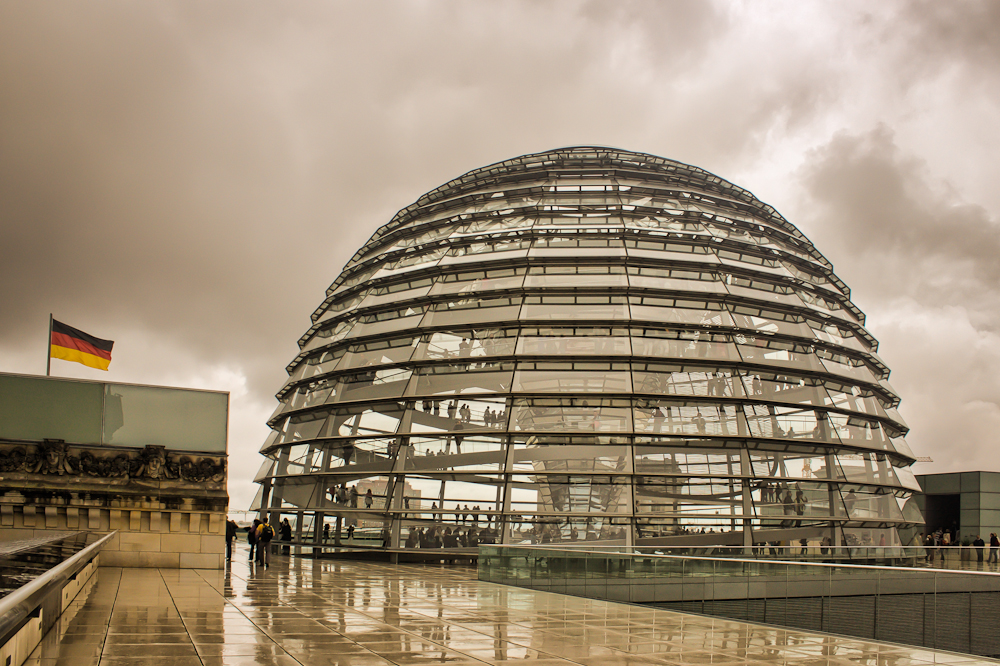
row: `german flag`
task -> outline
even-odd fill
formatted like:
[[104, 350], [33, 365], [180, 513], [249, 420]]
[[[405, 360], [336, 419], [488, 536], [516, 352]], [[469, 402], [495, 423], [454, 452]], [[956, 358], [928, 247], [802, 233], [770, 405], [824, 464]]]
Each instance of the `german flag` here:
[[114, 342], [97, 338], [53, 319], [50, 344], [50, 358], [60, 359], [75, 362], [98, 369], [107, 371], [111, 360], [111, 353]]

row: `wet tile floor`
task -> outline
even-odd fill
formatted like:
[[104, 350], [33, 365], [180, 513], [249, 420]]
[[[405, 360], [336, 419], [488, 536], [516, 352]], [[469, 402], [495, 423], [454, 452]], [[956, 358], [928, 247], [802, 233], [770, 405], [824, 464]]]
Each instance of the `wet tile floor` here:
[[27, 666], [252, 666], [401, 666], [431, 664], [474, 666], [530, 661], [537, 666], [660, 666], [687, 664], [738, 666], [791, 664], [817, 666], [864, 664], [883, 666], [1000, 663], [969, 656], [737, 622], [527, 590], [477, 581], [473, 568], [350, 562], [276, 556], [270, 569], [260, 570], [248, 564], [244, 556], [226, 571], [102, 568], [26, 662]]

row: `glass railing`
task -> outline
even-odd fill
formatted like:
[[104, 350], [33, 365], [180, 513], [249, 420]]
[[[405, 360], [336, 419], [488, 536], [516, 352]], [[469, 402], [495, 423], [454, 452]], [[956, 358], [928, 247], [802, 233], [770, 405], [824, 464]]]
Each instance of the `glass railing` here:
[[[995, 630], [1000, 618], [1000, 609], [995, 602], [1000, 594], [1000, 575], [995, 564], [985, 563], [982, 571], [916, 568], [911, 564], [916, 555], [900, 550], [882, 557], [911, 562], [910, 566], [878, 566], [816, 561], [788, 561], [730, 556], [673, 555], [632, 548], [479, 546], [478, 576], [482, 581], [609, 601], [652, 605], [668, 609], [816, 631], [822, 631], [992, 656], [1000, 654], [1000, 633]], [[950, 551], [960, 558], [963, 551], [957, 548]]]
[[854, 545], [827, 546], [811, 545], [757, 545], [750, 547], [724, 546], [686, 546], [682, 547], [652, 546], [601, 546], [596, 544], [580, 542], [571, 544], [563, 543], [551, 545], [510, 545], [511, 549], [518, 547], [533, 549], [564, 550], [569, 552], [616, 553], [620, 554], [711, 558], [834, 564], [841, 563], [904, 567], [930, 567], [942, 569], [994, 571], [1000, 570], [996, 561], [1000, 556], [1000, 549], [991, 550], [989, 546], [979, 548], [972, 546], [888, 546]]

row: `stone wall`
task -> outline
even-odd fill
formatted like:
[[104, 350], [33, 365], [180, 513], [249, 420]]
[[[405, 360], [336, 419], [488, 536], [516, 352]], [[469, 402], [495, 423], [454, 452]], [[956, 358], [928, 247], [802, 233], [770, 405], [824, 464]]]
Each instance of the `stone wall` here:
[[226, 514], [228, 506], [226, 456], [169, 451], [159, 447], [133, 448], [76, 446], [58, 442], [24, 442], [0, 440], [0, 541], [44, 536], [47, 532], [83, 530], [101, 533], [117, 530], [119, 535], [102, 551], [101, 566], [204, 568], [219, 569], [224, 567]]

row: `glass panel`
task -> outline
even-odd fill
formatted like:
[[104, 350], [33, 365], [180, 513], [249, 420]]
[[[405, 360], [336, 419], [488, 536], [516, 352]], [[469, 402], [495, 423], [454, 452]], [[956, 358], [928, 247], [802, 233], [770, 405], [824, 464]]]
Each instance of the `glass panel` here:
[[537, 506], [537, 499], [530, 497], [523, 500], [515, 499], [512, 504], [522, 512], [528, 512], [527, 516], [516, 514], [511, 518], [511, 541], [515, 544], [547, 544], [581, 542], [602, 542], [601, 545], [621, 545], [625, 543], [626, 533], [630, 519], [611, 517], [599, 514], [586, 516], [570, 515], [565, 517], [539, 515], [531, 516], [532, 507]]
[[[58, 439], [76, 443], [98, 443], [102, 441], [102, 408], [105, 413], [116, 404], [102, 405], [105, 387], [99, 383], [72, 381], [48, 378], [9, 376], [0, 376], [0, 438], [29, 440]], [[105, 438], [109, 443], [116, 430], [105, 424]]]
[[819, 358], [815, 355], [810, 347], [794, 343], [778, 340], [763, 338], [746, 338], [745, 342], [741, 344], [737, 336], [737, 346], [744, 362], [750, 363], [821, 372], [823, 368]]
[[808, 321], [816, 338], [830, 344], [841, 346], [860, 351], [866, 352], [870, 350], [868, 343], [859, 337], [855, 335], [853, 331], [846, 327], [842, 328], [832, 323], [812, 321]]
[[351, 331], [348, 337], [355, 338], [377, 335], [381, 335], [418, 327], [422, 318], [423, 306], [416, 308], [408, 309], [407, 312], [416, 313], [416, 314], [381, 320], [373, 320], [367, 323], [358, 323]]
[[461, 421], [464, 430], [504, 429], [506, 422], [506, 402], [504, 397], [492, 398], [470, 399], [464, 396], [461, 400], [453, 399], [431, 399], [417, 400], [412, 415], [411, 431], [424, 433], [453, 431], [457, 422]]
[[411, 286], [411, 284], [404, 283], [402, 287], [412, 287], [406, 290], [390, 291], [391, 288], [384, 288], [370, 291], [361, 306], [365, 308], [389, 304], [393, 304], [407, 301], [419, 298], [428, 294], [430, 290], [430, 279], [425, 279], [419, 282], [427, 283], [419, 286]]
[[754, 375], [745, 375], [741, 377], [746, 392], [751, 395], [762, 396], [767, 400], [778, 402], [792, 403], [822, 407], [830, 405], [830, 398], [823, 385], [817, 385], [817, 381], [789, 375], [762, 372]]
[[407, 393], [407, 395], [432, 396], [484, 393], [496, 393], [509, 392], [513, 373], [513, 363], [503, 363], [487, 361], [479, 363], [439, 365], [419, 368]]
[[327, 418], [327, 410], [321, 410], [304, 414], [295, 415], [286, 420], [280, 431], [279, 442], [283, 444], [317, 438]]
[[395, 243], [387, 250], [392, 250], [419, 246], [450, 236], [459, 225], [455, 224], [447, 224], [433, 228], [426, 228], [430, 225], [422, 225], [418, 234], [396, 239]]
[[915, 457], [911, 449], [902, 437], [891, 437], [890, 442], [892, 449], [909, 458], [913, 459]]
[[578, 392], [631, 393], [631, 378], [628, 363], [566, 362], [537, 362], [535, 363], [520, 363], [514, 377], [514, 392], [545, 392], [568, 393]]
[[300, 351], [307, 352], [325, 346], [343, 339], [347, 337], [355, 325], [355, 320], [340, 321], [332, 326], [318, 330], [306, 343]]
[[467, 435], [443, 435], [427, 437], [411, 437], [405, 465], [406, 470], [464, 471], [473, 470], [496, 473], [501, 472], [506, 456], [506, 452], [502, 438], [482, 433], [475, 433]]
[[569, 233], [555, 234], [547, 232], [535, 238], [532, 248], [559, 248], [574, 249], [597, 248], [613, 248], [624, 247], [624, 241], [617, 235], [613, 235], [602, 229], [598, 229], [593, 233]]
[[513, 355], [517, 334], [517, 329], [482, 328], [451, 331], [441, 331], [426, 335], [414, 355], [414, 360], [431, 360], [507, 356]]
[[627, 329], [567, 328], [527, 328], [522, 330], [517, 349], [517, 355], [574, 356], [597, 355], [597, 356], [628, 355], [631, 349]]
[[866, 383], [877, 384], [878, 380], [870, 368], [861, 361], [844, 356], [833, 355], [826, 352], [819, 358], [826, 371], [839, 376], [847, 378], [853, 381], [858, 381]]
[[856, 416], [850, 416], [831, 412], [828, 417], [832, 428], [841, 442], [854, 445], [885, 450], [889, 450], [889, 441], [885, 432], [877, 422]]
[[407, 516], [444, 525], [479, 525], [481, 520], [485, 523], [488, 514], [492, 522], [497, 496], [497, 486], [500, 482], [498, 477], [491, 475], [481, 475], [482, 483], [459, 481], [449, 479], [445, 480], [426, 475], [408, 474], [405, 481], [412, 490], [407, 491], [403, 509], [415, 511]]
[[697, 402], [688, 403], [669, 401], [649, 401], [644, 406], [637, 406], [634, 414], [636, 432], [673, 434], [680, 435], [746, 436], [746, 426], [735, 405], [719, 405]]
[[[655, 216], [648, 215], [641, 217], [625, 217], [625, 223], [627, 227], [642, 229], [655, 229], [688, 233], [693, 234], [707, 234], [707, 230], [700, 224], [686, 219], [662, 216]], [[651, 199], [647, 195], [635, 198], [627, 203], [635, 205], [649, 205]]]
[[386, 264], [371, 278], [376, 280], [420, 267], [424, 267], [436, 264], [440, 258], [446, 254], [448, 248], [443, 246], [434, 248], [421, 247], [408, 252]]
[[[895, 529], [844, 529], [844, 543], [846, 546], [875, 547], [899, 547], [900, 545], [898, 534]], [[859, 555], [870, 555], [869, 551], [862, 551]]]
[[688, 270], [641, 266], [628, 266], [628, 280], [630, 286], [635, 287], [672, 291], [699, 292], [725, 294], [726, 291], [716, 272], [708, 270]]
[[[897, 497], [897, 502], [900, 506], [901, 513], [907, 522], [918, 523], [923, 523], [925, 519], [919, 507], [915, 494], [907, 497]], [[923, 543], [920, 539], [920, 532], [918, 531], [914, 538], [920, 540], [915, 543]]]
[[344, 470], [345, 466], [350, 465], [349, 471], [353, 473], [368, 472], [391, 471], [394, 463], [395, 444], [397, 440], [393, 438], [361, 439], [353, 439], [325, 442], [323, 447], [328, 451], [327, 456], [326, 471]]
[[631, 513], [630, 492], [626, 477], [615, 477], [603, 475], [569, 474], [539, 474], [535, 475], [512, 475], [512, 484], [516, 492], [512, 492], [512, 511], [516, 513], [544, 514]]
[[750, 457], [753, 473], [757, 478], [778, 477], [789, 479], [819, 479], [846, 480], [839, 466], [834, 459], [832, 465], [828, 465], [828, 456], [821, 454], [799, 453], [777, 451], [764, 453], [750, 453]]
[[448, 257], [461, 257], [471, 255], [497, 254], [498, 253], [526, 249], [531, 245], [530, 239], [523, 236], [520, 232], [513, 231], [502, 234], [493, 234], [476, 237], [465, 237], [459, 243], [452, 246], [448, 252]]
[[629, 316], [628, 304], [624, 296], [572, 295], [527, 296], [520, 315], [520, 320], [626, 320]]
[[[678, 517], [676, 527], [681, 531], [685, 526], [687, 517], [692, 516], [729, 517], [742, 516], [742, 481], [736, 480], [727, 482], [721, 479], [690, 477], [648, 476], [637, 476], [635, 486], [636, 514], [665, 514]], [[729, 529], [735, 529], [735, 522]]]
[[270, 459], [266, 459], [254, 477], [254, 483], [259, 483], [271, 476], [275, 463], [276, 462]]
[[[463, 223], [456, 235], [463, 234], [490, 232], [497, 230], [525, 228], [530, 228], [534, 223], [534, 219], [520, 215], [504, 215], [499, 218], [492, 216], [469, 220]], [[532, 197], [508, 197], [504, 199], [511, 208], [534, 206], [537, 200]]]
[[741, 360], [740, 355], [728, 335], [698, 330], [684, 330], [654, 329], [634, 329], [632, 343], [635, 355], [663, 358], [724, 360], [737, 362]]
[[839, 442], [825, 412], [809, 409], [774, 405], [744, 404], [743, 408], [746, 415], [752, 436], [787, 439], [798, 439]]
[[511, 289], [521, 287], [526, 268], [508, 268], [472, 271], [442, 275], [437, 278], [431, 291], [431, 295], [460, 294], [467, 295], [483, 293], [496, 290]]
[[519, 247], [515, 244], [508, 246], [513, 249], [507, 249], [502, 251], [498, 250], [485, 256], [480, 253], [471, 253], [459, 256], [455, 255], [448, 255], [441, 259], [440, 266], [452, 269], [458, 269], [466, 267], [473, 267], [477, 266], [482, 262], [487, 259], [492, 262], [512, 262], [522, 261], [527, 257], [530, 251], [525, 245]]
[[369, 343], [362, 345], [355, 345], [349, 348], [344, 361], [341, 367], [345, 369], [362, 367], [374, 365], [393, 364], [409, 361], [419, 338], [407, 337]]
[[885, 456], [872, 453], [863, 453], [859, 454], [841, 454], [837, 456], [838, 461], [847, 481], [855, 483], [862, 483], [884, 485], [897, 485], [891, 466]]
[[298, 379], [305, 379], [330, 372], [339, 367], [340, 361], [346, 352], [342, 349], [339, 350], [325, 351], [318, 355], [311, 356], [298, 366], [290, 379], [290, 383]]
[[435, 326], [459, 324], [463, 323], [500, 322], [515, 320], [521, 307], [521, 297], [488, 299], [475, 297], [451, 302], [435, 304], [423, 322], [424, 326]]
[[[797, 307], [802, 307], [803, 303], [795, 294], [791, 287], [749, 278], [742, 276], [727, 273], [725, 276], [726, 280], [726, 288], [730, 294], [737, 296]], [[740, 327], [748, 327], [741, 323]]]
[[339, 299], [330, 304], [321, 315], [317, 318], [316, 323], [320, 323], [340, 315], [342, 313], [355, 308], [359, 306], [369, 292], [367, 291], [362, 291], [343, 299]]
[[515, 438], [511, 455], [511, 471], [561, 474], [570, 473], [590, 473], [607, 474], [624, 472], [627, 468], [628, 447], [616, 444], [607, 437], [591, 438], [590, 443], [585, 439], [572, 439], [541, 436], [543, 437]]
[[312, 382], [306, 385], [302, 385], [284, 397], [288, 411], [317, 406], [326, 403], [334, 393], [337, 384], [337, 380], [324, 379]]
[[[752, 332], [760, 332], [770, 334], [782, 334], [807, 339], [812, 339], [812, 330], [805, 322], [804, 318], [797, 315], [786, 314], [740, 305], [731, 306], [734, 325]], [[750, 335], [748, 344], [753, 344], [754, 337]], [[739, 335], [737, 341], [742, 342]]]
[[353, 437], [394, 433], [404, 412], [405, 404], [401, 402], [389, 402], [366, 406], [347, 407], [332, 409], [328, 420], [320, 436], [339, 436]]
[[861, 486], [843, 486], [841, 491], [849, 519], [868, 521], [903, 521], [903, 516], [892, 492], [878, 490]]
[[705, 326], [730, 327], [734, 324], [729, 312], [724, 310], [721, 303], [646, 296], [629, 296], [629, 302], [633, 319], [638, 320], [647, 320], [656, 322], [689, 324]]
[[865, 389], [856, 385], [838, 385], [828, 382], [826, 386], [829, 397], [826, 404], [836, 407], [841, 410], [846, 410], [878, 417], [886, 418], [887, 414], [885, 409], [875, 397], [871, 389]]
[[408, 368], [391, 367], [387, 368], [372, 369], [339, 377], [338, 381], [335, 402], [395, 397], [403, 395], [413, 371]]
[[712, 448], [703, 448], [644, 446], [636, 445], [635, 450], [635, 470], [637, 474], [674, 474], [702, 476], [723, 476], [727, 477], [740, 476], [742, 472], [741, 454], [737, 451], [722, 451]]
[[627, 287], [628, 283], [623, 265], [596, 265], [577, 264], [573, 265], [550, 265], [534, 266], [530, 268], [524, 283], [526, 287], [577, 287], [596, 286]]
[[514, 430], [551, 431], [627, 432], [631, 430], [631, 411], [628, 400], [569, 398], [533, 398], [531, 399], [515, 399], [512, 411], [512, 422]]
[[756, 485], [753, 493], [755, 509], [759, 517], [766, 518], [772, 517], [781, 519], [774, 521], [762, 521], [762, 527], [801, 527], [801, 517], [818, 518], [842, 518], [846, 516], [836, 489], [826, 483], [799, 481], [793, 482], [761, 482]]
[[633, 378], [635, 392], [674, 395], [709, 396], [743, 397], [742, 387], [738, 377], [728, 368], [689, 366], [650, 363], [648, 364], [633, 364]]
[[104, 400], [104, 443], [126, 446], [142, 447], [150, 445], [159, 445], [174, 450], [226, 452], [229, 398], [225, 393], [117, 384], [106, 384]]

